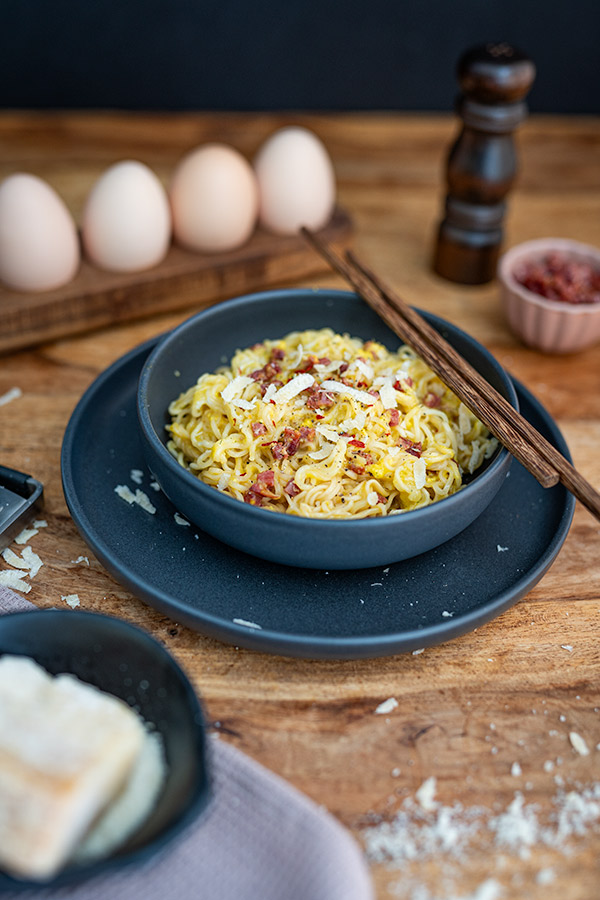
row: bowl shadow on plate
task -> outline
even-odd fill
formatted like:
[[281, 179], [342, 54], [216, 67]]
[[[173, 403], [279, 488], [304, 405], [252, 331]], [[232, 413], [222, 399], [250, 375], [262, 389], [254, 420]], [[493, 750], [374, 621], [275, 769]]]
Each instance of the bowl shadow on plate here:
[[30, 657], [51, 674], [70, 673], [82, 680], [120, 698], [138, 711], [142, 718], [160, 734], [164, 746], [167, 768], [166, 780], [156, 805], [146, 820], [122, 846], [107, 857], [87, 863], [69, 865], [49, 881], [16, 880], [0, 871], [0, 892], [53, 888], [149, 862], [155, 855], [164, 852], [172, 841], [200, 815], [210, 799], [209, 765], [204, 716], [195, 691], [183, 671], [162, 645], [137, 627], [115, 618], [88, 612], [53, 610], [36, 610], [0, 616], [0, 655], [8, 653]]

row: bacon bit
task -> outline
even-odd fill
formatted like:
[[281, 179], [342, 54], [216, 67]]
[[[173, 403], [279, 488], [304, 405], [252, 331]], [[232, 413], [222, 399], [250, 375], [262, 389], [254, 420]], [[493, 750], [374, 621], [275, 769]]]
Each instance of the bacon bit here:
[[293, 497], [297, 495], [301, 490], [292, 478], [285, 486], [284, 491], [288, 496]]
[[280, 460], [284, 458], [293, 456], [297, 451], [300, 444], [312, 442], [315, 438], [315, 429], [303, 426], [299, 429], [295, 429], [288, 427], [284, 429], [278, 441], [272, 442], [271, 453], [275, 459]]
[[276, 499], [278, 495], [273, 491], [275, 475], [274, 470], [268, 470], [258, 474], [257, 479], [243, 496], [245, 502], [253, 505], [262, 506], [263, 499]]
[[317, 359], [317, 363], [320, 365], [325, 366], [330, 365], [331, 361], [328, 357], [322, 357]]
[[316, 414], [315, 417], [316, 419], [321, 420], [325, 418], [324, 415], [318, 414]]
[[349, 364], [345, 362], [340, 365], [340, 366], [338, 370], [340, 374], [343, 374], [349, 368]]
[[276, 376], [281, 373], [281, 366], [276, 362], [270, 362], [265, 363], [265, 366], [250, 373], [250, 377], [254, 380], [263, 384], [267, 385], [275, 380]]
[[432, 392], [428, 392], [423, 400], [423, 404], [431, 408], [439, 408], [441, 405], [441, 398], [436, 394]]
[[360, 448], [364, 448], [366, 446], [365, 443], [359, 440], [355, 439], [352, 439], [348, 441], [349, 446], [350, 445], [355, 446]]
[[364, 460], [366, 465], [370, 465], [374, 463], [374, 459], [371, 453], [362, 453], [361, 456]]
[[285, 351], [281, 348], [273, 348], [270, 355], [270, 361], [279, 360], [283, 360], [285, 357]]
[[328, 392], [321, 389], [317, 383], [313, 383], [307, 390], [310, 396], [306, 403], [306, 406], [311, 409], [324, 408], [329, 408], [335, 404], [335, 398]]
[[541, 296], [554, 301], [575, 304], [600, 302], [600, 270], [587, 261], [570, 259], [564, 254], [554, 251], [540, 260], [527, 263], [520, 272], [515, 273], [516, 280], [529, 290]]
[[398, 425], [399, 421], [399, 411], [396, 409], [392, 409], [390, 412], [390, 426], [394, 427], [394, 426]]
[[379, 394], [377, 390], [373, 389], [371, 389], [367, 392], [374, 397], [379, 398]]
[[311, 355], [302, 363], [302, 365], [294, 370], [296, 374], [301, 374], [310, 372], [314, 367], [317, 360], [315, 356]]
[[354, 463], [350, 462], [347, 466], [347, 470], [348, 469], [358, 475], [363, 475], [365, 471], [365, 468]]
[[378, 501], [376, 502], [384, 504], [386, 503], [386, 498], [382, 495], [378, 495]]
[[403, 387], [400, 381], [397, 379], [393, 384], [393, 388], [397, 391], [402, 392], [404, 391]]
[[301, 426], [299, 430], [302, 441], [307, 443], [314, 442], [316, 434], [314, 428], [309, 426]]
[[416, 457], [420, 457], [422, 450], [422, 442], [413, 442], [405, 437], [400, 437], [397, 443], [407, 452], [412, 455]]
[[263, 435], [267, 433], [267, 428], [262, 422], [256, 422], [251, 424], [251, 429], [254, 437], [258, 437], [259, 435]]

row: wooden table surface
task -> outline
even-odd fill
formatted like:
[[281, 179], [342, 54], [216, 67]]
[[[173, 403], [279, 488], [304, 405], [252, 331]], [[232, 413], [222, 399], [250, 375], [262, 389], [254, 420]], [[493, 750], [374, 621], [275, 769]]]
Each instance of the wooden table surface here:
[[[446, 900], [457, 897], [591, 900], [599, 895], [600, 810], [590, 799], [600, 780], [600, 523], [578, 505], [568, 538], [552, 568], [530, 594], [490, 624], [421, 654], [354, 662], [287, 659], [231, 647], [181, 627], [144, 605], [114, 580], [93, 557], [70, 518], [62, 495], [59, 458], [64, 428], [81, 394], [102, 370], [129, 349], [187, 317], [191, 310], [113, 327], [0, 357], [0, 395], [18, 386], [23, 396], [0, 408], [0, 462], [35, 475], [45, 483], [47, 527], [30, 542], [44, 562], [27, 597], [40, 607], [64, 606], [63, 596], [77, 593], [83, 609], [115, 614], [143, 627], [161, 639], [189, 672], [220, 735], [327, 807], [365, 846], [367, 825], [390, 819], [428, 778], [435, 776], [435, 798], [445, 809], [460, 801], [464, 808], [453, 827], [465, 842], [460, 854], [442, 850], [426, 811], [405, 807], [413, 836], [419, 836], [421, 852], [411, 861], [396, 820], [396, 848], [388, 865], [372, 863], [377, 897]], [[110, 163], [125, 157], [142, 159], [165, 178], [184, 151], [207, 139], [226, 141], [249, 155], [275, 127], [292, 122], [312, 126], [329, 148], [337, 171], [340, 202], [355, 218], [355, 247], [407, 300], [453, 321], [480, 341], [537, 396], [561, 427], [580, 472], [600, 489], [600, 346], [575, 356], [551, 357], [525, 348], [509, 333], [500, 308], [496, 284], [468, 288], [443, 281], [429, 270], [432, 241], [441, 206], [443, 157], [456, 126], [451, 116], [359, 115], [153, 115], [4, 113], [0, 117], [0, 176], [22, 169], [49, 179], [77, 216], [93, 179]], [[518, 134], [521, 176], [511, 196], [506, 225], [506, 245], [545, 235], [565, 236], [600, 246], [600, 121], [590, 118], [531, 118]], [[485, 824], [511, 806], [513, 821], [503, 820], [515, 842], [502, 844], [502, 827]], [[325, 272], [303, 284], [344, 287], [335, 275]], [[579, 835], [565, 825], [568, 805], [580, 807]], [[377, 705], [394, 696], [399, 705], [387, 715], [375, 715]], [[578, 753], [568, 738], [571, 731], [584, 738], [589, 754]], [[563, 809], [563, 830], [557, 846], [548, 846], [560, 831], [551, 817]], [[479, 816], [477, 834], [466, 836], [466, 820]], [[532, 815], [550, 831], [532, 828]], [[88, 556], [89, 567], [74, 560]], [[575, 793], [565, 802], [562, 790]]]

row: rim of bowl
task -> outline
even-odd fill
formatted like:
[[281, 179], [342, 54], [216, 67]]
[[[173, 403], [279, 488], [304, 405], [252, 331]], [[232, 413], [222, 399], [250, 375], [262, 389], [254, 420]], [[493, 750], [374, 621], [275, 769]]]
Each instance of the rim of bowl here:
[[553, 250], [564, 252], [573, 257], [582, 258], [600, 268], [600, 249], [591, 245], [566, 238], [540, 238], [523, 242], [512, 247], [503, 254], [498, 265], [498, 277], [510, 291], [516, 294], [525, 301], [542, 309], [562, 312], [568, 315], [587, 316], [600, 312], [600, 302], [573, 304], [562, 301], [551, 300], [533, 292], [518, 282], [514, 274], [516, 267], [528, 257], [535, 258]]
[[[95, 612], [82, 610], [33, 609], [11, 612], [0, 616], [0, 629], [3, 622], [23, 622], [29, 632], [33, 617], [46, 616], [71, 622], [96, 620], [111, 627], [120, 629], [127, 635], [132, 634], [153, 652], [157, 652], [176, 673], [183, 686], [194, 727], [197, 757], [205, 773], [200, 784], [188, 796], [186, 806], [178, 817], [142, 846], [127, 851], [127, 844], [135, 837], [135, 833], [128, 838], [122, 848], [118, 847], [108, 855], [80, 865], [68, 865], [50, 879], [39, 881], [28, 879], [14, 879], [1, 869], [0, 874], [6, 878], [11, 878], [11, 890], [16, 891], [53, 889], [77, 882], [83, 882], [95, 876], [146, 862], [162, 851], [180, 834], [193, 824], [206, 806], [211, 796], [210, 778], [208, 768], [209, 749], [206, 731], [206, 718], [199, 698], [190, 680], [180, 664], [160, 642], [142, 628], [117, 617]], [[12, 651], [1, 651], [1, 655]], [[19, 651], [18, 655], [27, 655]]]
[[[183, 477], [184, 483], [209, 501], [226, 503], [233, 510], [244, 510], [250, 521], [263, 522], [266, 515], [281, 517], [281, 512], [243, 504], [236, 498], [222, 492], [217, 492], [214, 487], [207, 485], [178, 463], [164, 445], [151, 422], [145, 398], [149, 379], [156, 360], [167, 346], [198, 321], [240, 305], [247, 305], [265, 298], [288, 297], [313, 294], [315, 289], [291, 288], [249, 294], [227, 300], [203, 310], [187, 319], [162, 338], [146, 359], [138, 380], [137, 403], [138, 417], [142, 430], [163, 462], [175, 477]], [[354, 529], [357, 523], [374, 531], [383, 528], [389, 528], [390, 523], [417, 519], [435, 516], [442, 502], [447, 510], [450, 504], [460, 503], [466, 491], [473, 486], [491, 479], [505, 461], [510, 452], [500, 442], [495, 456], [482, 473], [474, 473], [473, 480], [465, 484], [456, 492], [434, 503], [401, 514], [358, 519], [332, 519], [295, 516], [284, 516], [287, 528], [305, 529], [309, 522], [312, 529], [325, 531], [334, 528], [340, 531]], [[480, 351], [507, 381], [510, 405], [518, 410], [518, 400], [512, 380], [494, 356], [481, 344], [457, 326], [432, 313], [427, 315], [461, 333], [476, 344]], [[354, 292], [325, 288], [319, 290], [326, 294], [340, 297], [359, 297]]]

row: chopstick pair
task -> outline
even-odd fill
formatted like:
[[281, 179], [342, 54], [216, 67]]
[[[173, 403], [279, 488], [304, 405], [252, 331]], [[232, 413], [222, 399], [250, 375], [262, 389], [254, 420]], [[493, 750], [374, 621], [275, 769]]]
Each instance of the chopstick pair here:
[[489, 430], [546, 489], [560, 482], [600, 521], [600, 495], [553, 445], [549, 442], [519, 413], [427, 322], [350, 251], [343, 257], [326, 244], [320, 237], [305, 227], [300, 230], [305, 238], [357, 291], [369, 305], [404, 342], [410, 346], [485, 425]]

